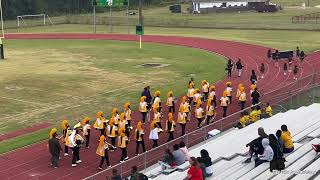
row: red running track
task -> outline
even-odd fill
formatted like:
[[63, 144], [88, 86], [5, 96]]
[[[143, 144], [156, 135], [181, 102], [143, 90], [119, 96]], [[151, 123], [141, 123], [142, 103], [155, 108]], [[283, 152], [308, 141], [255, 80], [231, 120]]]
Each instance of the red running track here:
[[[245, 68], [241, 78], [236, 77], [235, 72], [233, 77], [215, 83], [218, 100], [225, 87], [225, 81], [233, 81], [234, 94], [239, 83], [245, 84], [247, 95], [249, 90], [249, 80], [251, 69], [258, 71], [259, 66], [263, 61], [266, 65], [266, 71], [265, 78], [258, 81], [258, 87], [261, 93], [265, 94], [269, 93], [273, 95], [272, 91], [289, 86], [293, 81], [293, 77], [291, 74], [286, 76], [283, 75], [281, 62], [279, 68], [275, 68], [272, 63], [267, 63], [266, 54], [268, 48], [260, 46], [247, 44], [243, 43], [199, 38], [166, 36], [143, 36], [143, 41], [148, 42], [183, 46], [201, 49], [211, 52], [220, 54], [228, 58], [234, 59], [241, 58]], [[86, 149], [82, 148], [80, 154], [83, 162], [75, 168], [71, 168], [71, 157], [63, 157], [60, 162], [60, 169], [52, 169], [49, 165], [49, 161], [50, 157], [45, 142], [37, 144], [0, 156], [0, 179], [80, 179], [99, 172], [97, 168], [100, 159], [95, 153], [99, 133], [93, 130], [91, 140], [90, 149]], [[110, 40], [133, 41], [139, 41], [138, 37], [134, 35], [108, 34], [7, 34], [6, 39], [89, 39]], [[314, 59], [319, 59], [320, 53], [315, 53], [307, 57], [305, 63], [298, 65], [303, 68], [300, 72], [300, 77], [304, 77], [310, 75], [320, 64], [314, 65]], [[150, 161], [150, 165], [155, 162], [162, 156], [163, 149], [149, 151], [148, 161]], [[224, 119], [222, 125], [214, 125], [209, 129], [220, 128], [225, 129], [230, 128], [233, 124], [235, 119]], [[129, 170], [132, 165], [142, 165], [141, 157], [131, 161], [124, 163], [123, 171]], [[118, 150], [110, 154], [111, 165], [115, 165], [119, 163], [120, 152]], [[193, 132], [196, 128], [196, 120], [192, 119], [187, 126], [187, 132]], [[239, 111], [240, 109], [237, 103], [233, 103], [228, 110], [228, 114]], [[131, 141], [128, 148], [130, 158], [134, 156], [135, 142]], [[145, 130], [147, 131], [145, 140], [147, 149], [150, 149], [152, 144], [148, 139], [148, 129], [149, 125], [146, 125]], [[167, 134], [160, 134], [159, 144], [165, 143], [167, 139]], [[140, 119], [140, 113], [134, 112], [132, 118], [134, 120]], [[174, 137], [178, 137], [181, 131], [178, 125]], [[216, 119], [221, 119], [222, 110], [218, 107], [218, 115]], [[199, 139], [200, 134], [192, 134], [189, 138]], [[168, 112], [167, 108], [163, 108], [164, 116]], [[188, 144], [190, 145], [200, 142], [196, 141]], [[104, 179], [101, 175], [98, 179]], [[311, 59], [309, 64], [309, 57]]]

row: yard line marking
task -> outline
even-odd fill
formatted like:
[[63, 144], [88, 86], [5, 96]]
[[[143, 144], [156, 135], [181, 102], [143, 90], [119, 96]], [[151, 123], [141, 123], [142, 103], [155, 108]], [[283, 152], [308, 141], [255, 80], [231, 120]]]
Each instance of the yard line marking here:
[[28, 101], [18, 99], [14, 98], [12, 98], [3, 96], [1, 97], [0, 98], [12, 100], [20, 102], [28, 103], [30, 104], [43, 105], [47, 103], [40, 103]]

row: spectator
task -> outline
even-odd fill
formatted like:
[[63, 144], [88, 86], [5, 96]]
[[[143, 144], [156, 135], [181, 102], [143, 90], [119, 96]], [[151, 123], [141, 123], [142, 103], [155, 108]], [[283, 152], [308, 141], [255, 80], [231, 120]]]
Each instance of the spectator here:
[[263, 79], [264, 77], [265, 67], [264, 63], [261, 63], [260, 70], [261, 75], [260, 78]]
[[226, 68], [228, 77], [231, 77], [232, 72], [233, 64], [231, 59], [229, 59], [227, 65], [227, 67]]
[[184, 142], [182, 141], [179, 143], [180, 149], [183, 153], [186, 161], [188, 161], [190, 159], [190, 155], [186, 146]]
[[256, 111], [257, 115], [256, 113], [257, 120], [260, 120], [261, 118], [261, 113], [262, 115], [261, 108], [258, 104], [256, 107]]
[[294, 145], [292, 139], [291, 134], [288, 130], [286, 125], [282, 125], [281, 128], [282, 133], [281, 134], [281, 138], [283, 142], [284, 146], [283, 147], [283, 153], [289, 153], [293, 152], [294, 148]]
[[49, 150], [52, 157], [51, 156], [51, 161], [52, 167], [57, 168], [59, 167], [59, 161], [60, 151], [62, 151], [62, 149], [60, 145], [59, 141], [57, 137], [57, 129], [55, 128], [53, 128], [50, 132], [49, 146]]
[[183, 179], [186, 180], [203, 180], [202, 169], [201, 171], [200, 165], [196, 158], [195, 157], [191, 157], [189, 161], [189, 162], [191, 166], [189, 169], [187, 173], [187, 177]]
[[271, 49], [268, 49], [267, 53], [267, 57], [270, 61], [271, 60], [272, 54], [272, 53]]
[[254, 123], [258, 120], [257, 117], [257, 111], [255, 107], [253, 106], [252, 105], [250, 114], [249, 118], [249, 122], [250, 124]]
[[170, 150], [168, 149], [166, 149], [162, 161], [159, 161], [160, 166], [161, 164], [162, 170], [168, 169], [166, 168], [171, 168], [176, 166], [176, 163], [174, 161], [174, 157]]
[[271, 117], [272, 115], [272, 108], [269, 103], [267, 103], [267, 107], [266, 107], [265, 111], [268, 117]]
[[122, 178], [118, 173], [117, 169], [113, 169], [112, 171], [112, 175], [111, 180], [122, 180]]
[[269, 137], [269, 139], [270, 145], [274, 153], [274, 155], [272, 161], [270, 163], [270, 170], [272, 173], [272, 170], [280, 170], [284, 169], [284, 162], [283, 153], [280, 144], [279, 140], [277, 138], [274, 134], [270, 134]]
[[145, 87], [143, 93], [142, 91], [141, 97], [145, 96], [146, 97], [145, 100], [147, 102], [147, 106], [148, 110], [151, 108], [151, 104], [152, 98], [150, 91], [150, 86], [146, 86], [148, 87]]
[[281, 138], [282, 131], [281, 130], [277, 130], [276, 133], [277, 140], [278, 140], [281, 152], [283, 153], [283, 142]]
[[252, 93], [251, 92], [252, 101], [252, 105], [255, 105], [259, 103], [260, 94], [259, 93], [257, 88], [256, 87]]
[[184, 162], [185, 164], [186, 159], [184, 154], [180, 148], [178, 144], [174, 144], [173, 148], [174, 150], [172, 154], [173, 154], [174, 161], [178, 167], [179, 166], [183, 164]]
[[301, 51], [300, 54], [300, 60], [302, 64], [305, 57], [305, 55], [304, 51]]
[[259, 137], [253, 140], [245, 146], [251, 148], [249, 149], [249, 153], [250, 157], [244, 162], [246, 163], [250, 163], [251, 161], [251, 159], [253, 155], [258, 156], [258, 154], [263, 154], [264, 150], [264, 148], [262, 144], [262, 139], [267, 138], [268, 138], [268, 135], [265, 133], [263, 128], [262, 127], [258, 128], [258, 133]]
[[241, 62], [241, 59], [239, 58], [236, 64], [236, 66], [238, 73], [238, 77], [241, 77], [242, 69], [244, 67]]
[[249, 124], [249, 116], [247, 111], [243, 111], [242, 113], [241, 111], [241, 116], [239, 121], [236, 126], [237, 127], [240, 129], [243, 128]]
[[300, 57], [300, 50], [298, 46], [296, 48], [296, 57]]
[[201, 167], [204, 167], [202, 168], [203, 174], [204, 177], [209, 177], [213, 175], [212, 163], [211, 159], [207, 150], [203, 149], [200, 152], [201, 157], [198, 157], [197, 159], [200, 164]]
[[262, 138], [262, 145], [264, 149], [263, 154], [258, 157], [255, 161], [255, 167], [259, 166], [260, 165], [265, 162], [271, 162], [273, 160], [274, 154], [274, 153], [270, 145], [269, 144], [269, 140], [268, 138], [264, 138], [263, 140]]
[[252, 70], [252, 73], [250, 77], [250, 80], [252, 84], [256, 84], [257, 80], [257, 77], [254, 70]]
[[286, 77], [288, 70], [288, 68], [287, 63], [284, 63], [283, 70], [284, 70], [284, 74]]
[[131, 171], [130, 180], [143, 180], [148, 179], [143, 173], [139, 173], [138, 170], [137, 166], [133, 166], [131, 169]]

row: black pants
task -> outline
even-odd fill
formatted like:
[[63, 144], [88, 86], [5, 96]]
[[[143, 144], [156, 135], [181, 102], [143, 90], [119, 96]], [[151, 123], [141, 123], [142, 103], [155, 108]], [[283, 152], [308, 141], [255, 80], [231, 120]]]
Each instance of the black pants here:
[[114, 146], [115, 148], [116, 144], [116, 137], [110, 137], [112, 146]]
[[85, 135], [86, 141], [86, 147], [89, 147], [90, 137], [90, 130], [88, 130], [88, 135]]
[[68, 147], [69, 146], [65, 145], [65, 151], [64, 152], [68, 154]]
[[142, 145], [142, 149], [144, 153], [146, 151], [144, 141], [143, 140], [141, 141], [136, 141], [136, 154], [139, 154], [139, 149], [140, 143]]
[[193, 97], [188, 97], [189, 99], [189, 104], [192, 109], [193, 103]]
[[120, 161], [124, 161], [124, 160], [127, 156], [127, 148], [121, 148], [122, 153]]
[[258, 159], [255, 160], [255, 167], [256, 167], [264, 163], [265, 162], [269, 162], [265, 160], [262, 160], [258, 158]]
[[217, 104], [215, 96], [213, 99], [214, 107], [217, 107]]
[[227, 106], [222, 106], [223, 110], [223, 117], [226, 117], [227, 115]]
[[127, 124], [130, 128], [131, 126], [131, 120], [127, 120], [128, 124]]
[[198, 126], [196, 127], [200, 128], [201, 126], [201, 124], [203, 120], [203, 118], [197, 118], [198, 122]]
[[206, 119], [207, 126], [208, 125], [213, 117], [214, 116], [207, 116]]
[[145, 123], [147, 114], [147, 112], [141, 112], [142, 116], [142, 122]]
[[181, 134], [181, 136], [185, 135], [185, 132], [186, 124], [180, 123], [182, 131]]
[[252, 105], [255, 105], [259, 103], [259, 100], [257, 99], [252, 99]]
[[158, 140], [152, 140], [153, 142], [153, 144], [152, 148], [158, 147]]
[[80, 147], [76, 146], [72, 148], [73, 152], [72, 164], [76, 164], [76, 161], [80, 160], [79, 151], [80, 151]]
[[229, 77], [231, 77], [232, 69], [228, 70], [230, 69], [227, 70], [228, 76]]
[[170, 131], [168, 132], [169, 136], [167, 142], [168, 142], [174, 139], [174, 135], [173, 137], [174, 133], [173, 131]]
[[161, 122], [157, 122], [157, 126], [162, 129], [162, 127]]
[[240, 101], [240, 106], [242, 111], [245, 107], [245, 101]]
[[208, 97], [208, 92], [204, 92], [204, 101], [207, 101]]
[[125, 129], [125, 133], [129, 140], [130, 134], [131, 128], [130, 130], [129, 120], [128, 123], [129, 124], [127, 124]]
[[173, 106], [169, 106], [169, 112], [175, 113], [175, 107], [173, 103]]
[[52, 155], [51, 159], [51, 163], [53, 167], [59, 167], [59, 154], [57, 155]]
[[100, 162], [99, 167], [102, 168], [104, 161], [105, 159], [108, 167], [109, 165], [110, 167], [109, 157], [108, 159], [109, 155], [108, 157], [108, 152], [109, 151], [105, 150], [105, 156], [101, 157], [101, 161]]
[[103, 135], [105, 135], [105, 130], [103, 129], [99, 129], [100, 131], [100, 136]]
[[229, 102], [231, 105], [232, 101], [232, 96], [226, 96], [228, 97], [230, 102]]

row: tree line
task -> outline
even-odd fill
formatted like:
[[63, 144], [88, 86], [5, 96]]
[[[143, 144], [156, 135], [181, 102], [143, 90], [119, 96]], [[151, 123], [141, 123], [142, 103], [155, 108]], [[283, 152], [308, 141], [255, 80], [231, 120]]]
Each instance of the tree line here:
[[[35, 14], [48, 14], [51, 16], [66, 14], [87, 13], [92, 11], [92, 0], [2, 0], [3, 16], [5, 20], [16, 19], [16, 17], [20, 15]], [[172, 2], [174, 0], [142, 0], [144, 5], [159, 5], [162, 3]], [[130, 0], [130, 8], [138, 5], [139, 0]], [[100, 11], [103, 11], [103, 8], [100, 8]]]

